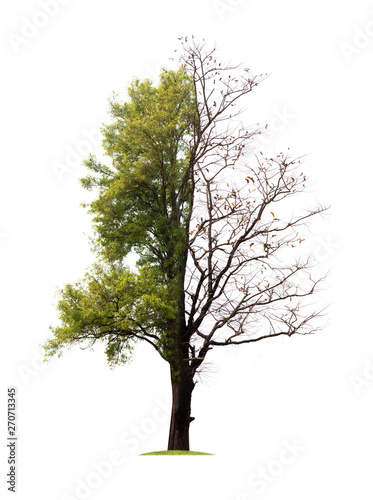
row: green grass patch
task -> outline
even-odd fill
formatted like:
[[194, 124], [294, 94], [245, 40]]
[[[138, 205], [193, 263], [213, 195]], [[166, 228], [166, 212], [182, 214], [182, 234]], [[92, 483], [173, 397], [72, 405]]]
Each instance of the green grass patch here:
[[140, 456], [149, 455], [214, 455], [210, 453], [198, 452], [194, 451], [176, 450], [169, 450], [171, 451], [165, 450], [167, 451], [158, 451], [141, 454]]

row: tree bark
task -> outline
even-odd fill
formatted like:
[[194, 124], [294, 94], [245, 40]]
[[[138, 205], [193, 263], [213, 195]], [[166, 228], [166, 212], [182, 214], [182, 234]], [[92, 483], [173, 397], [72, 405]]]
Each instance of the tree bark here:
[[190, 422], [195, 419], [190, 416], [191, 408], [191, 398], [193, 389], [195, 385], [191, 377], [187, 376], [187, 374], [180, 372], [176, 375], [171, 371], [172, 397], [172, 405], [170, 427], [169, 435], [168, 450], [185, 450], [189, 451], [189, 430]]

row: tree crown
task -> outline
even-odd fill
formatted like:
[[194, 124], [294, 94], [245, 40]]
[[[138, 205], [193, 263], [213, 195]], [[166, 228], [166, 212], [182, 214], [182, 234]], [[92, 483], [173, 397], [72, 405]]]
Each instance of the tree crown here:
[[[111, 123], [102, 127], [104, 151], [111, 161], [107, 166], [91, 155], [84, 164], [91, 173], [81, 180], [84, 188], [97, 190], [97, 197], [90, 205], [96, 236], [95, 247], [101, 259], [81, 282], [61, 288], [58, 306], [62, 326], [52, 329], [55, 337], [45, 344], [46, 356], [51, 356], [76, 343], [104, 341], [110, 366], [126, 362], [136, 341], [143, 340], [152, 345], [178, 375], [183, 371], [194, 377], [212, 347], [248, 343], [275, 336], [312, 333], [318, 329], [314, 321], [321, 316], [306, 299], [316, 292], [323, 278], [314, 279], [311, 272], [311, 259], [289, 259], [286, 252], [304, 241], [298, 231], [313, 217], [327, 209], [319, 205], [300, 214], [281, 214], [278, 204], [305, 190], [307, 178], [300, 169], [301, 159], [282, 153], [272, 158], [252, 151], [252, 139], [262, 131], [232, 125], [232, 121], [239, 113], [232, 110], [238, 100], [251, 92], [264, 77], [252, 76], [248, 69], [222, 65], [215, 56], [215, 49], [182, 39], [181, 66], [176, 70], [162, 70], [159, 84], [135, 79], [128, 88], [128, 100], [122, 103], [114, 96], [110, 103]], [[131, 250], [138, 252], [137, 272], [130, 271], [123, 261]]]

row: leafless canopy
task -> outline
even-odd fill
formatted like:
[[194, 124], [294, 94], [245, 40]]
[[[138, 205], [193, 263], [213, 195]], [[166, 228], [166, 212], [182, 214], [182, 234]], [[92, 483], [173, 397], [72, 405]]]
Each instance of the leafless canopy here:
[[313, 278], [312, 259], [294, 256], [303, 240], [299, 232], [315, 216], [328, 208], [320, 205], [295, 215], [291, 210], [292, 198], [305, 190], [307, 180], [302, 170], [302, 160], [284, 152], [270, 158], [253, 148], [254, 138], [261, 130], [245, 128], [238, 120], [240, 113], [234, 106], [247, 94], [253, 91], [266, 75], [253, 76], [248, 69], [230, 65], [224, 66], [215, 55], [216, 48], [208, 49], [205, 42], [198, 44], [183, 37], [180, 60], [193, 78], [197, 100], [198, 120], [189, 143], [190, 159], [189, 175], [192, 180], [194, 192], [193, 206], [187, 217], [189, 235], [187, 272], [185, 278], [185, 310], [189, 351], [189, 365], [193, 374], [199, 371], [208, 351], [215, 346], [239, 345], [282, 335], [307, 334], [313, 333], [320, 328], [319, 319], [322, 311], [313, 308], [310, 296], [317, 292], [324, 277]]

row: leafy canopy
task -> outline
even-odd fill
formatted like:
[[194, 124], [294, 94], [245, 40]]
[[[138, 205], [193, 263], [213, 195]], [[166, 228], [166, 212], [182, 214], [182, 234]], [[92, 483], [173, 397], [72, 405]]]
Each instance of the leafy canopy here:
[[61, 355], [63, 347], [69, 347], [88, 340], [91, 346], [97, 341], [104, 341], [106, 345], [106, 353], [108, 362], [111, 367], [127, 361], [136, 341], [142, 338], [145, 329], [154, 345], [161, 354], [167, 350], [167, 339], [155, 334], [165, 330], [165, 318], [173, 318], [175, 314], [175, 302], [169, 300], [167, 286], [160, 280], [160, 276], [155, 269], [148, 266], [143, 268], [136, 274], [121, 264], [111, 265], [95, 264], [90, 272], [86, 273], [85, 278], [79, 283], [65, 285], [59, 292], [60, 298], [58, 305], [62, 326], [53, 329], [54, 338], [46, 343], [44, 347], [48, 358], [56, 354]]
[[99, 190], [99, 196], [91, 205], [90, 211], [93, 215], [93, 219], [102, 255], [110, 261], [123, 259], [132, 249], [144, 255], [140, 263], [159, 262], [160, 255], [165, 260], [175, 248], [170, 243], [169, 221], [173, 223], [171, 239], [178, 238], [178, 232], [182, 229], [177, 211], [178, 190], [188, 166], [188, 145], [195, 117], [195, 100], [192, 80], [186, 73], [184, 67], [176, 71], [162, 71], [158, 87], [153, 86], [148, 79], [141, 81], [135, 79], [128, 89], [129, 101], [120, 104], [115, 98], [110, 103], [110, 111], [114, 122], [103, 127], [103, 144], [106, 155], [111, 158], [111, 169], [91, 157], [85, 163], [88, 169], [95, 174], [82, 179], [83, 186], [87, 189], [97, 186]]
[[[196, 119], [196, 105], [192, 78], [187, 75], [185, 67], [176, 70], [162, 70], [157, 87], [148, 78], [142, 81], [135, 79], [128, 88], [128, 100], [121, 104], [114, 95], [110, 102], [111, 123], [102, 127], [104, 152], [111, 159], [107, 166], [91, 155], [84, 163], [90, 173], [80, 181], [85, 189], [97, 191], [97, 197], [89, 206], [95, 232], [94, 248], [98, 253], [101, 262], [94, 265], [81, 282], [64, 286], [59, 292], [58, 308], [61, 326], [51, 329], [55, 336], [44, 345], [46, 359], [61, 352], [62, 348], [89, 341], [89, 347], [98, 341], [105, 342], [107, 359], [110, 366], [126, 362], [137, 339], [151, 343], [166, 360], [173, 344], [172, 335], [178, 311], [177, 297], [182, 287], [182, 261], [188, 238], [187, 219], [191, 209], [192, 193], [188, 171], [188, 143], [191, 139]], [[132, 249], [140, 255], [137, 265], [138, 272], [132, 272], [124, 264], [124, 259]]]

